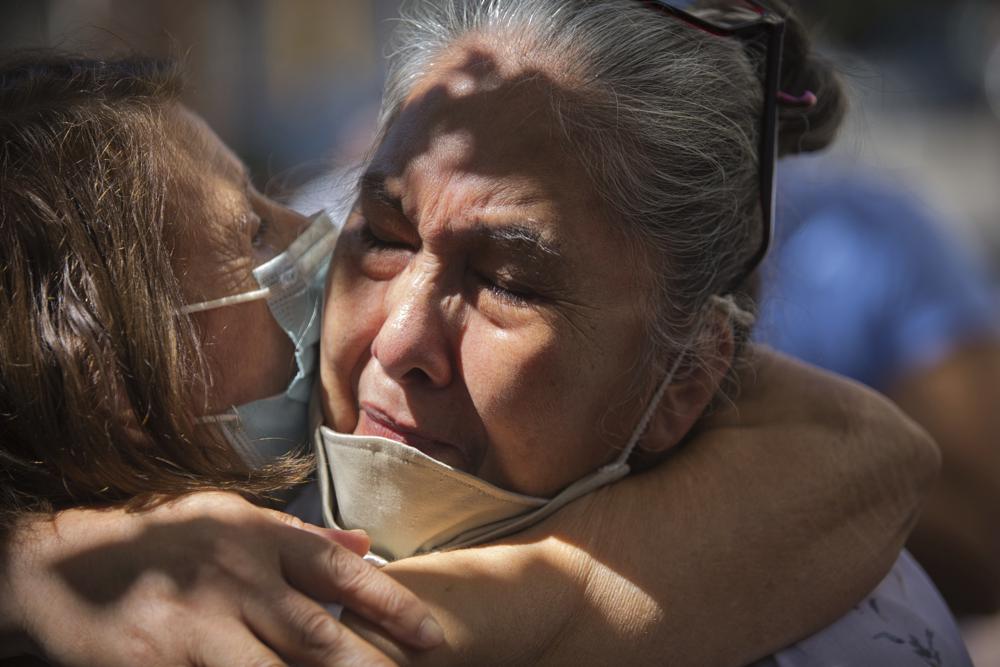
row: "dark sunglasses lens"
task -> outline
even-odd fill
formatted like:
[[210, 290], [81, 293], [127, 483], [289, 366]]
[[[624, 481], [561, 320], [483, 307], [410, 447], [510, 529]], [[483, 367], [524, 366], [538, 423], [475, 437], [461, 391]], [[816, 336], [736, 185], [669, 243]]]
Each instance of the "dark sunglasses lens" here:
[[739, 0], [720, 1], [716, 0], [657, 0], [659, 4], [666, 5], [723, 29], [734, 29], [754, 23], [760, 20], [761, 14], [752, 4]]

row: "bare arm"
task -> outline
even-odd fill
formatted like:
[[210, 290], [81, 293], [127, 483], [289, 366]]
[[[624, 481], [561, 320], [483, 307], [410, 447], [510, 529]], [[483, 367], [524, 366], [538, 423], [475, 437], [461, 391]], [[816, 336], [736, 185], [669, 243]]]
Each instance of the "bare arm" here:
[[[706, 422], [695, 440], [669, 463], [577, 502], [546, 523], [503, 544], [402, 561], [387, 570], [423, 596], [446, 630], [447, 645], [421, 657], [364, 627], [362, 631], [401, 660], [446, 663], [604, 662], [627, 654], [632, 662], [713, 665], [743, 664], [831, 621], [871, 587], [888, 568], [907, 531], [921, 492], [936, 464], [936, 452], [923, 435], [870, 393], [783, 361], [763, 358], [736, 409], [726, 411]], [[283, 558], [260, 547], [285, 551], [297, 544], [318, 555], [329, 547], [263, 524], [258, 510], [228, 500], [157, 516], [68, 512], [62, 530], [19, 533], [17, 544], [8, 543], [1, 574], [0, 629], [5, 640], [26, 628], [44, 654], [70, 664], [101, 662], [105, 664], [136, 664], [135, 657], [166, 648], [156, 642], [169, 638], [191, 663], [242, 664], [252, 642], [226, 642], [234, 633], [209, 631], [205, 609], [230, 610], [253, 601], [248, 591], [277, 600], [259, 607], [291, 623], [282, 642], [305, 641], [313, 653], [301, 663], [336, 661], [337, 648], [365, 655], [365, 648], [349, 639], [299, 633], [309, 616], [275, 613], [289, 594], [282, 577], [308, 568], [274, 571]], [[400, 606], [404, 593], [374, 586], [376, 621], [420, 617], [412, 603]], [[316, 581], [297, 583], [315, 594], [327, 565], [336, 566], [326, 581], [344, 580], [343, 560], [322, 558], [315, 569]], [[100, 551], [120, 558], [94, 557], [88, 544], [128, 547]], [[364, 596], [362, 581], [348, 576], [349, 596]], [[93, 605], [116, 591], [118, 597], [99, 614]], [[147, 575], [121, 581], [121, 575], [137, 569]], [[198, 585], [177, 586], [176, 574]], [[207, 562], [199, 557], [207, 552], [223, 558]], [[116, 642], [116, 628], [131, 644]], [[184, 525], [207, 527], [199, 534]], [[98, 597], [82, 595], [80, 585]]]
[[903, 410], [928, 430], [942, 448], [942, 476], [934, 486], [910, 543], [911, 549], [928, 571], [956, 612], [977, 613], [996, 612], [1000, 607], [1000, 408], [1000, 340], [991, 339], [962, 345], [940, 363], [901, 380], [889, 394]]
[[[634, 664], [744, 665], [832, 622], [875, 586], [893, 563], [914, 521], [923, 492], [937, 470], [938, 454], [927, 436], [885, 400], [859, 386], [768, 353], [759, 354], [737, 406], [707, 419], [694, 439], [669, 462], [578, 501], [548, 521], [499, 545], [403, 560], [387, 569], [427, 602], [444, 625], [448, 641], [444, 647], [420, 656], [396, 651], [397, 660], [424, 664], [521, 662], [603, 664], [627, 654]], [[379, 641], [356, 618], [366, 636]]]

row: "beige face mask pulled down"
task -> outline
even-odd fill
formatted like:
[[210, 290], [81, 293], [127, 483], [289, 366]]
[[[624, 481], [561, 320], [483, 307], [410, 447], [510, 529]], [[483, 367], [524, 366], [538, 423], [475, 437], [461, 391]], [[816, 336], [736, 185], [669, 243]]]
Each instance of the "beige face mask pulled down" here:
[[570, 502], [605, 485], [621, 479], [629, 473], [628, 458], [643, 433], [684, 356], [680, 355], [658, 389], [625, 447], [614, 461], [569, 485], [552, 498], [539, 498], [507, 491], [436, 460], [414, 448], [386, 438], [341, 434], [321, 425], [314, 434], [325, 523], [331, 527], [366, 530], [371, 538], [374, 553], [391, 561], [431, 551], [459, 548], [492, 541], [525, 529], [547, 517]]

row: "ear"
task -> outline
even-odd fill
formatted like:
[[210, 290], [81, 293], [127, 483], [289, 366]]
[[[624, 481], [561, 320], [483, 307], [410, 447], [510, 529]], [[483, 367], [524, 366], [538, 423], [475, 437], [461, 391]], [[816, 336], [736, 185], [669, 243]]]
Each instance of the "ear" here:
[[[683, 379], [668, 386], [658, 407], [652, 418], [645, 434], [638, 445], [638, 449], [650, 453], [662, 453], [675, 446], [694, 426], [718, 391], [732, 364], [735, 350], [734, 333], [728, 314], [720, 308], [713, 308], [704, 333], [700, 338], [696, 353], [701, 359], [691, 367], [691, 371]], [[692, 360], [687, 359], [681, 362], [682, 368]]]

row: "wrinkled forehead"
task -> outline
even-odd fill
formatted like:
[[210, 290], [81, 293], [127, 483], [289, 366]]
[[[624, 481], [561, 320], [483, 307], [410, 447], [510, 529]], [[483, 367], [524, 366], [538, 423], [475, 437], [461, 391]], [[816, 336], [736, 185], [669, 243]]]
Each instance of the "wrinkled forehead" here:
[[490, 176], [504, 176], [517, 173], [551, 178], [556, 175], [555, 165], [566, 160], [567, 150], [553, 104], [565, 90], [565, 84], [539, 67], [506, 60], [480, 46], [453, 47], [443, 55], [415, 86], [392, 122], [376, 152], [371, 167], [382, 173], [400, 176], [409, 167], [430, 155], [438, 162], [466, 172]]

